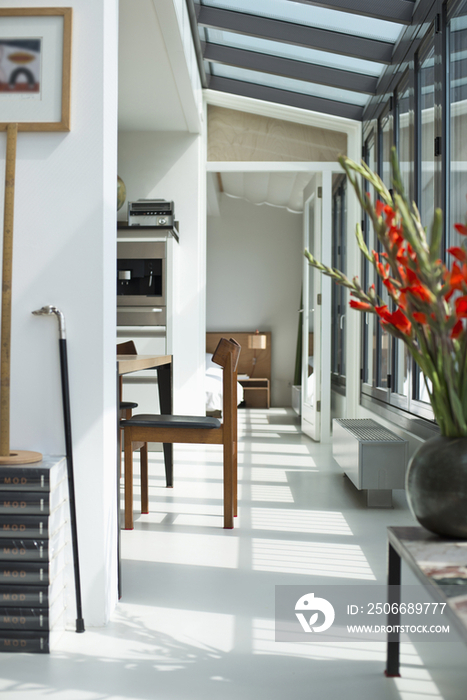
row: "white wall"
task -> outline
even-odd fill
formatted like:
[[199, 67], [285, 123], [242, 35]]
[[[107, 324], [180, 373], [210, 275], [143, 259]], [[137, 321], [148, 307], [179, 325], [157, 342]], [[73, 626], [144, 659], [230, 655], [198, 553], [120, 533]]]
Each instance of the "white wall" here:
[[[206, 227], [204, 222], [205, 200], [203, 145], [203, 136], [179, 132], [120, 132], [118, 144], [118, 171], [125, 183], [127, 192], [127, 202], [143, 198], [159, 198], [175, 201], [175, 218], [180, 222], [180, 244], [175, 246], [178, 259], [169, 284], [173, 285], [174, 308], [168, 310], [169, 315], [168, 324], [176, 317], [176, 323], [172, 323], [173, 333], [173, 345], [171, 349], [173, 356], [174, 413], [201, 415], [205, 412], [204, 389], [205, 305], [205, 237]], [[119, 211], [119, 218], [126, 219], [126, 205]], [[203, 167], [203, 177], [199, 174]]]
[[245, 331], [258, 329], [272, 332], [272, 373], [271, 394], [272, 406], [291, 406], [291, 386], [293, 379], [299, 317], [302, 259], [302, 216], [290, 213], [286, 210], [265, 205], [257, 206], [245, 201], [220, 195], [220, 217], [208, 217], [207, 240], [207, 291], [206, 322], [208, 331]]
[[[45, 454], [64, 454], [64, 445], [58, 346], [58, 327], [55, 318], [32, 317], [31, 311], [47, 304], [55, 304], [65, 315], [67, 324], [72, 424], [84, 618], [87, 626], [104, 624], [116, 602], [116, 382], [115, 355], [115, 252], [117, 85], [117, 0], [68, 0], [66, 6], [73, 7], [72, 104], [70, 133], [20, 133], [18, 137], [14, 237], [11, 384], [11, 448], [41, 451]], [[8, 0], [8, 7], [63, 6], [55, 0]], [[0, 190], [3, 190], [3, 179], [6, 135], [0, 131]]]

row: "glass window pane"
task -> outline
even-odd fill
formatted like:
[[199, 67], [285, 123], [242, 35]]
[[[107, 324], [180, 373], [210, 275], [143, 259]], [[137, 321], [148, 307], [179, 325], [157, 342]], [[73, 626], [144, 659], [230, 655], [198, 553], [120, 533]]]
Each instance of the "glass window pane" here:
[[[388, 375], [390, 372], [390, 365], [389, 361], [390, 353], [390, 340], [389, 335], [378, 322], [376, 325], [376, 386], [383, 389], [388, 389]], [[380, 127], [381, 131], [381, 176], [384, 183], [389, 189], [392, 189], [392, 179], [391, 150], [394, 143], [393, 128], [393, 117], [392, 112], [388, 112], [386, 116], [382, 119]], [[384, 304], [390, 305], [390, 299], [386, 289], [382, 284], [381, 278], [378, 277], [376, 283], [376, 292]], [[378, 241], [376, 249], [378, 252], [382, 252], [382, 248]]]
[[435, 162], [434, 149], [435, 127], [435, 77], [434, 73], [435, 53], [434, 44], [432, 44], [421, 61], [419, 71], [420, 97], [420, 135], [421, 151], [420, 202], [419, 208], [422, 222], [429, 227], [433, 219], [435, 204]]
[[449, 209], [449, 245], [459, 245], [461, 237], [453, 228], [453, 223], [465, 223], [467, 207], [466, 197], [467, 193], [467, 140], [465, 136], [467, 127], [467, 6], [464, 5], [450, 23], [450, 82], [449, 86], [450, 92], [450, 181], [448, 205]]
[[[346, 302], [345, 288], [333, 283], [332, 290], [332, 314], [331, 337], [331, 365], [332, 373], [341, 377], [345, 377], [345, 336]], [[343, 176], [334, 176], [333, 205], [333, 234], [332, 257], [332, 266], [346, 273], [345, 238], [346, 207], [345, 182]]]
[[[399, 165], [406, 195], [412, 202], [414, 195], [414, 127], [413, 98], [412, 90], [406, 79], [397, 92], [396, 98], [397, 132], [398, 136], [397, 141]], [[407, 397], [409, 396], [409, 355], [407, 347], [400, 339], [394, 339], [394, 352], [392, 372], [392, 392]]]
[[[365, 313], [363, 317], [363, 383], [373, 385], [374, 369], [374, 358], [376, 323], [375, 315], [372, 313]], [[374, 137], [373, 135], [365, 142], [365, 161], [372, 171], [377, 171], [376, 150]], [[365, 257], [363, 264], [363, 278], [364, 288], [366, 289], [374, 282], [374, 270]], [[369, 250], [375, 249], [374, 236], [374, 232], [369, 218], [366, 215], [364, 237], [367, 246]], [[365, 187], [373, 202], [374, 200], [374, 191], [367, 181], [365, 181]]]
[[412, 91], [407, 83], [397, 95], [398, 141], [398, 156], [402, 179], [405, 191], [410, 202], [414, 197], [414, 114], [412, 104]]

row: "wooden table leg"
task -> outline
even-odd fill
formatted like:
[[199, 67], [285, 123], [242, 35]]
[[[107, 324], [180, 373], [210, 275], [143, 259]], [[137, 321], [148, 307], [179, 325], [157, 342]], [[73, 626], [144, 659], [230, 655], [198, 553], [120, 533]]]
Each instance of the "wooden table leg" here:
[[125, 512], [125, 530], [131, 530], [134, 528], [133, 521], [133, 444], [127, 430], [125, 435], [124, 456], [124, 490]]

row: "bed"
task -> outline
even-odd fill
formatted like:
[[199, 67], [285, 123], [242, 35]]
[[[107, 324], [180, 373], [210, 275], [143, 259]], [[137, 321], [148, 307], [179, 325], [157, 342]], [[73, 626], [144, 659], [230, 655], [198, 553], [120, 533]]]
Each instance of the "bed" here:
[[[242, 347], [237, 371], [239, 379], [251, 377], [253, 373], [255, 378], [266, 378], [270, 380], [271, 370], [271, 334], [267, 333], [267, 349], [259, 351], [254, 351], [248, 348], [248, 336], [254, 334], [256, 331], [240, 332], [224, 331], [226, 332], [207, 332], [206, 337], [206, 412], [210, 414], [216, 414], [222, 410], [222, 369], [212, 361], [212, 355], [219, 341], [223, 337], [235, 339]], [[237, 383], [238, 406], [243, 403], [245, 395], [243, 387], [240, 383]], [[255, 357], [255, 365], [252, 364]]]
[[[222, 368], [213, 362], [211, 353], [206, 353], [206, 376], [205, 380], [206, 402], [206, 413], [212, 415], [222, 411], [222, 401], [223, 397], [222, 392], [223, 387], [222, 380]], [[243, 388], [241, 384], [237, 382], [237, 404], [239, 405], [243, 402], [244, 396]]]

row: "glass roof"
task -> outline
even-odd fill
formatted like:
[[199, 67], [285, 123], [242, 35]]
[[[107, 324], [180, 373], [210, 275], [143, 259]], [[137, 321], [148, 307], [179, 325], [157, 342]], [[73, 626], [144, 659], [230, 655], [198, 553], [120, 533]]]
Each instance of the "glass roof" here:
[[362, 19], [361, 15], [338, 11], [314, 5], [309, 5], [288, 0], [203, 0], [203, 5], [275, 19], [350, 34], [367, 37], [381, 41], [392, 42], [396, 41], [404, 25], [368, 17]]
[[264, 100], [361, 120], [365, 106], [375, 93], [378, 80], [391, 62], [398, 41], [410, 23], [414, 6], [414, 0], [336, 0], [323, 0], [324, 8], [318, 0], [188, 0], [197, 23], [198, 31], [195, 40], [203, 86], [214, 90], [253, 97]]
[[327, 86], [285, 78], [279, 76], [218, 64], [213, 67], [213, 74], [219, 76], [252, 83], [314, 96], [326, 99], [336, 100], [341, 102], [364, 106], [367, 101], [367, 96], [342, 89], [332, 88]]
[[214, 29], [206, 29], [207, 40], [212, 43], [243, 49], [305, 62], [364, 74], [376, 77], [380, 76], [384, 68], [385, 64], [317, 50], [297, 45], [283, 43], [246, 35]]

